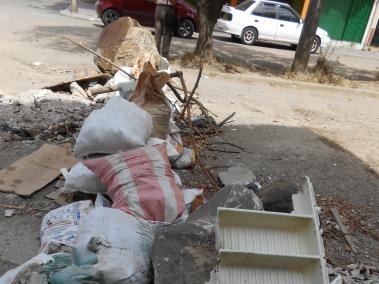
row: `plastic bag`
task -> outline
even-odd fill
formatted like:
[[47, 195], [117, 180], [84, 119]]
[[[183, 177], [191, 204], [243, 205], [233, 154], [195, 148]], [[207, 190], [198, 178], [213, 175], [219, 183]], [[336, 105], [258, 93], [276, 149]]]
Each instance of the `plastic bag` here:
[[151, 135], [152, 131], [152, 119], [151, 115], [133, 103], [127, 101], [121, 97], [116, 96], [110, 98], [103, 108], [92, 112], [89, 117], [85, 120], [78, 137], [74, 148], [75, 156], [81, 158], [94, 154], [114, 154], [120, 151], [124, 151], [146, 145], [147, 141]]
[[[119, 95], [125, 99], [129, 99], [134, 93], [137, 85], [137, 81], [131, 79], [128, 75], [123, 72], [119, 71], [117, 71], [111, 83], [116, 85], [119, 87], [119, 91], [116, 92], [116, 95]], [[130, 67], [123, 67], [121, 68], [130, 74], [132, 73], [132, 68]]]
[[117, 283], [120, 284], [132, 284], [148, 283], [152, 279], [150, 263], [150, 254], [155, 232], [163, 224], [155, 222], [150, 222], [137, 218], [118, 209], [106, 208], [99, 207], [90, 212], [86, 217], [80, 227], [77, 246], [86, 246], [94, 238], [100, 238], [104, 240], [105, 245], [98, 245], [96, 253], [98, 259], [98, 263], [91, 266], [99, 278], [94, 280], [109, 284]]
[[173, 168], [178, 169], [184, 169], [192, 167], [194, 164], [196, 159], [194, 150], [189, 148], [184, 148], [182, 153], [179, 158], [178, 158], [174, 161], [171, 162]]
[[68, 174], [65, 178], [65, 182], [64, 187], [69, 192], [73, 192], [77, 191], [92, 194], [102, 193], [106, 193], [106, 188], [101, 182], [99, 178], [81, 162], [72, 167]]
[[77, 236], [80, 224], [84, 216], [86, 216], [93, 208], [91, 205], [92, 201], [88, 200], [86, 201], [81, 201], [70, 204], [56, 209], [51, 211], [45, 215], [42, 221], [41, 230], [41, 252], [47, 252], [48, 248], [48, 244], [51, 242], [65, 245], [73, 247], [76, 243]]

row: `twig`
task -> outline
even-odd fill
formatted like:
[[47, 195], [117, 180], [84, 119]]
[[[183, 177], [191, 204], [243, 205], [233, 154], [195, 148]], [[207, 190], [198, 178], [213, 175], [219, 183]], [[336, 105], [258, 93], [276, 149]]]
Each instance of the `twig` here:
[[233, 112], [232, 114], [227, 117], [219, 123], [218, 122], [217, 127], [221, 127], [231, 119], [236, 113], [237, 112]]
[[331, 208], [330, 210], [334, 218], [337, 223], [343, 234], [344, 238], [349, 246], [350, 246], [354, 254], [358, 252], [356, 250], [350, 234], [347, 229], [342, 222], [339, 214], [336, 208]]
[[215, 149], [207, 147], [207, 150], [215, 152], [227, 153], [236, 154], [242, 153], [240, 151], [236, 151], [224, 150]]
[[204, 164], [201, 158], [200, 159], [199, 151], [197, 147], [194, 134], [194, 130], [191, 118], [191, 108], [187, 108], [188, 123], [187, 121], [190, 131], [190, 136], [192, 141], [192, 145], [195, 153], [196, 161], [203, 172], [207, 177], [211, 183], [215, 191], [219, 191], [219, 186], [216, 179], [215, 178], [209, 170]]
[[171, 82], [168, 82], [166, 83], [168, 87], [169, 87], [176, 97], [181, 103], [185, 103], [186, 102], [186, 98], [182, 98], [178, 91], [176, 89], [172, 84]]
[[243, 151], [245, 151], [245, 148], [242, 147], [233, 143], [222, 141], [218, 141], [220, 142], [215, 142], [209, 143], [209, 145], [218, 144], [220, 144], [229, 145], [239, 149]]
[[[178, 121], [181, 121], [182, 120], [187, 109], [193, 97], [195, 92], [198, 87], [202, 74], [203, 68], [203, 64], [201, 64], [200, 67], [197, 78], [196, 82], [187, 100], [186, 104], [185, 104], [181, 113], [179, 117]], [[187, 91], [184, 83], [183, 88], [184, 92], [186, 93]]]

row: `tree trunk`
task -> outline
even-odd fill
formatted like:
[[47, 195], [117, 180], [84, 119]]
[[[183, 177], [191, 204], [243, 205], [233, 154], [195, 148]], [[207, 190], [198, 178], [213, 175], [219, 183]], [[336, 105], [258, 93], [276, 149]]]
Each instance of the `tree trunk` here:
[[310, 6], [307, 13], [304, 23], [298, 46], [297, 47], [293, 63], [291, 69], [292, 72], [299, 73], [301, 72], [304, 73], [308, 64], [309, 60], [314, 37], [316, 33], [318, 26], [322, 8], [323, 4], [323, 0], [311, 0]]
[[214, 27], [220, 15], [220, 12], [224, 3], [224, 0], [198, 0], [198, 7], [199, 31], [199, 35], [194, 53], [202, 58], [206, 61], [212, 61], [213, 57], [213, 51], [212, 47], [213, 43], [213, 35]]

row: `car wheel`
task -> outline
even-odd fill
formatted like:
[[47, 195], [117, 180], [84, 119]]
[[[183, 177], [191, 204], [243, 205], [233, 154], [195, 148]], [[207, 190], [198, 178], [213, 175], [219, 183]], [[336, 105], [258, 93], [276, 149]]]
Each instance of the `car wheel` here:
[[186, 38], [191, 38], [195, 30], [194, 24], [193, 24], [191, 20], [185, 19], [179, 23], [177, 30], [177, 34], [179, 37]]
[[256, 42], [258, 35], [258, 33], [256, 29], [251, 27], [248, 27], [243, 30], [241, 37], [241, 42], [244, 44], [248, 45], [252, 45]]
[[311, 53], [316, 53], [320, 46], [321, 42], [320, 38], [317, 36], [315, 36], [313, 40], [313, 41], [311, 49]]
[[102, 18], [102, 23], [103, 21], [104, 25], [107, 25], [116, 20], [120, 18], [120, 14], [117, 10], [113, 9], [108, 9], [103, 13]]

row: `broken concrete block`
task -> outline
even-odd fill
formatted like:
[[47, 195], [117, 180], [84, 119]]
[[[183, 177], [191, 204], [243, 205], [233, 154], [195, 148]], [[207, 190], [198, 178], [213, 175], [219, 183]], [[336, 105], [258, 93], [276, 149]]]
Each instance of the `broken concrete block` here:
[[[154, 283], [158, 284], [175, 283], [202, 283], [209, 278], [209, 272], [217, 265], [217, 252], [215, 248], [215, 231], [213, 228], [210, 232], [201, 226], [207, 225], [204, 220], [204, 224], [196, 223], [186, 223], [163, 228], [156, 233], [155, 239], [152, 252], [152, 258], [154, 269]], [[214, 228], [213, 221], [209, 225]]]
[[[154, 38], [152, 34], [149, 30], [144, 28], [134, 19], [127, 17], [122, 17], [106, 26], [100, 36], [97, 47], [100, 54], [114, 63], [119, 66], [134, 66], [134, 65], [141, 54], [152, 54], [155, 61], [155, 67], [158, 67], [161, 61], [161, 57], [158, 52]], [[95, 63], [102, 72], [106, 73], [115, 74], [118, 70], [108, 63], [96, 56], [94, 60]]]
[[232, 167], [227, 170], [227, 171], [219, 173], [219, 177], [221, 181], [224, 186], [235, 185], [246, 185], [254, 181], [255, 177], [252, 172], [248, 169], [247, 169], [240, 167]]
[[189, 216], [188, 221], [192, 221], [207, 217], [217, 217], [217, 208], [222, 207], [243, 209], [254, 210], [263, 210], [263, 206], [262, 203], [253, 190], [247, 188], [243, 186], [228, 186], [219, 190], [213, 197], [210, 201], [199, 208]]
[[215, 226], [217, 219], [217, 207], [226, 207], [257, 210], [262, 210], [262, 205], [259, 199], [252, 190], [241, 186], [229, 186], [221, 189], [207, 204], [202, 206], [189, 217], [186, 223], [162, 228], [156, 234], [152, 251], [152, 259], [154, 270], [154, 284], [173, 283], [203, 283], [209, 280], [210, 272], [217, 264], [217, 253], [215, 245]]
[[285, 180], [277, 181], [267, 185], [263, 186], [261, 190], [257, 194], [261, 200], [263, 204], [264, 210], [269, 211], [275, 212], [292, 213], [293, 209], [292, 195], [298, 193], [299, 189], [295, 183]]

